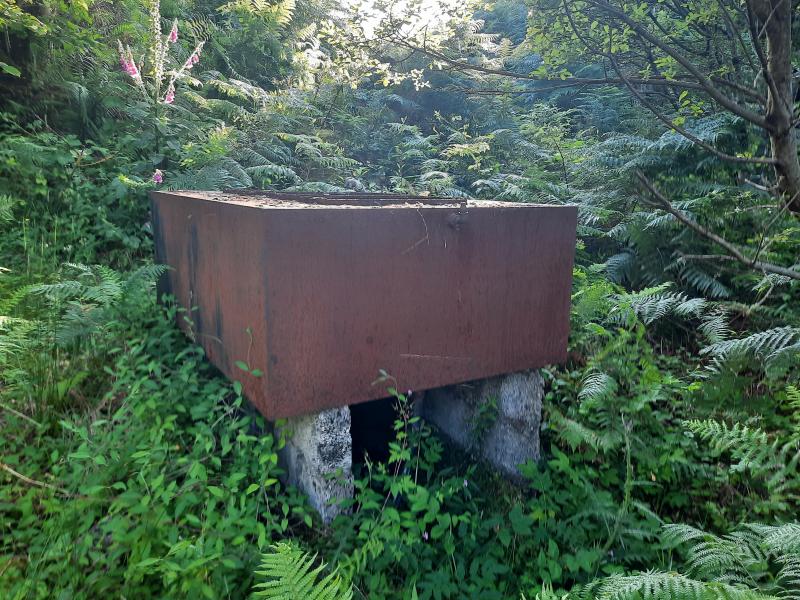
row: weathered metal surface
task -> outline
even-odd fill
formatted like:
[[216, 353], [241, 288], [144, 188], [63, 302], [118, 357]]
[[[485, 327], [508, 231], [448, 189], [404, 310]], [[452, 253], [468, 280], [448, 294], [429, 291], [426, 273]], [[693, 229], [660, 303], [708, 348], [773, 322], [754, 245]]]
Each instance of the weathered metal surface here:
[[[372, 385], [381, 368], [395, 376], [401, 389], [422, 390], [563, 361], [566, 353], [576, 222], [576, 208], [477, 201], [464, 208], [457, 200], [365, 195], [228, 194], [208, 192], [152, 192], [157, 259], [173, 267], [160, 286], [188, 311], [178, 322], [204, 347], [210, 360], [229, 376], [242, 382], [246, 395], [268, 419], [300, 415], [386, 396], [384, 385]], [[257, 378], [235, 366], [239, 360], [264, 373]]]

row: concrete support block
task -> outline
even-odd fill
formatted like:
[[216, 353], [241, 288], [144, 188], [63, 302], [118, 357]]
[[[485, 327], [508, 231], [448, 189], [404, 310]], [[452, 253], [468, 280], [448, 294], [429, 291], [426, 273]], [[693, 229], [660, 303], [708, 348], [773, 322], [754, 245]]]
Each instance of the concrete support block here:
[[540, 441], [539, 437], [543, 392], [543, 379], [537, 371], [510, 374], [427, 391], [418, 408], [421, 416], [438, 427], [445, 435], [467, 450], [475, 452], [511, 479], [519, 479], [518, 465], [530, 460], [535, 461], [540, 458]]
[[320, 515], [324, 523], [329, 523], [342, 511], [336, 502], [353, 496], [351, 418], [349, 408], [345, 407], [330, 409], [314, 414], [290, 418], [278, 433], [286, 434], [286, 445], [279, 453], [282, 466], [286, 472], [287, 483], [295, 486], [308, 495], [309, 503]]
[[[537, 371], [505, 375], [427, 391], [415, 404], [416, 411], [459, 445], [478, 455], [510, 478], [519, 479], [518, 465], [530, 460], [537, 461], [540, 456], [539, 433], [543, 392], [543, 380]], [[321, 516], [324, 523], [330, 523], [341, 511], [338, 501], [353, 497], [351, 414], [348, 406], [290, 419], [275, 434], [286, 436], [286, 444], [280, 452], [281, 464], [286, 472], [286, 482], [307, 494], [310, 504]]]

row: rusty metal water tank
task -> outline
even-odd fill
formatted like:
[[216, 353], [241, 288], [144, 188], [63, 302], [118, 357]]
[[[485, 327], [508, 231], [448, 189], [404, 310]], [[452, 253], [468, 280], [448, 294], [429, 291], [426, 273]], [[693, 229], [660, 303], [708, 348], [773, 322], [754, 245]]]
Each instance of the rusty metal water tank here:
[[[204, 348], [211, 362], [231, 378], [241, 381], [246, 395], [268, 419], [294, 416], [383, 397], [386, 387], [372, 384], [382, 368], [397, 378], [400, 389], [423, 390], [562, 361], [566, 353], [577, 212], [575, 207], [480, 201], [379, 194], [305, 194], [301, 193], [161, 191], [151, 193], [157, 260], [172, 267], [161, 282], [160, 291], [170, 293], [187, 312], [178, 321]], [[262, 373], [254, 376], [236, 366], [239, 361]]]

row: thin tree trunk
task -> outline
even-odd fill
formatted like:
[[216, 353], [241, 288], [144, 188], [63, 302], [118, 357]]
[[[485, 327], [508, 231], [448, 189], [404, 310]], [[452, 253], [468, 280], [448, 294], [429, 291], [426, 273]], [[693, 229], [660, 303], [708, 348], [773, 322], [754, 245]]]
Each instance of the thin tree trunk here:
[[800, 165], [798, 161], [798, 151], [794, 128], [790, 128], [789, 132], [778, 135], [771, 135], [772, 154], [778, 161], [774, 167], [777, 178], [777, 190], [790, 210], [795, 213], [800, 213]]
[[[768, 92], [765, 118], [770, 139], [772, 156], [777, 160], [774, 167], [776, 176], [776, 192], [793, 212], [800, 212], [800, 161], [798, 157], [797, 137], [795, 131], [793, 109], [794, 104], [792, 78], [792, 0], [751, 0], [750, 6], [767, 41], [766, 57], [760, 57], [765, 64], [764, 74], [767, 84]], [[754, 44], [759, 45], [759, 31], [754, 31]]]

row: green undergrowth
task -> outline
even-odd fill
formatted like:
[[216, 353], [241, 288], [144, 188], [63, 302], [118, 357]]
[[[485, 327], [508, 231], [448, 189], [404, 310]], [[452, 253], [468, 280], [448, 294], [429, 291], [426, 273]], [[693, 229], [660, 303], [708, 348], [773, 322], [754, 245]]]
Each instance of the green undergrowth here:
[[244, 409], [239, 387], [221, 379], [206, 363], [199, 348], [187, 344], [173, 326], [174, 310], [160, 312], [154, 305], [152, 292], [135, 294], [105, 327], [100, 373], [90, 374], [103, 394], [83, 401], [82, 411], [50, 411], [37, 422], [4, 405], [0, 435], [3, 466], [0, 506], [2, 570], [0, 593], [4, 598], [188, 597], [246, 597], [261, 550], [276, 540], [306, 532], [312, 521], [299, 494], [281, 489], [277, 479], [277, 441], [266, 430], [262, 418]]

